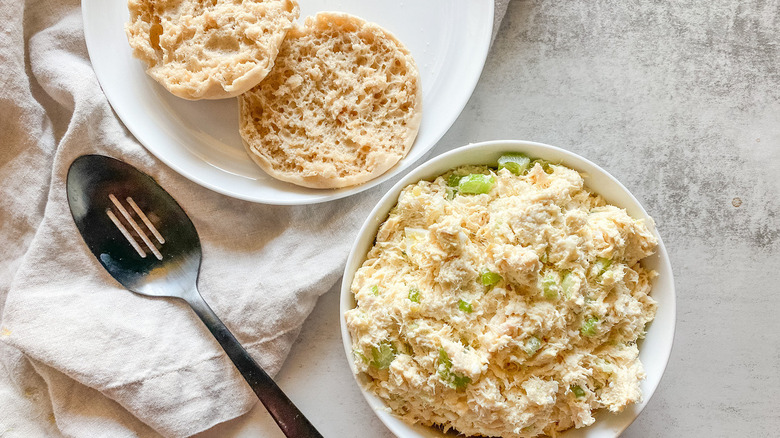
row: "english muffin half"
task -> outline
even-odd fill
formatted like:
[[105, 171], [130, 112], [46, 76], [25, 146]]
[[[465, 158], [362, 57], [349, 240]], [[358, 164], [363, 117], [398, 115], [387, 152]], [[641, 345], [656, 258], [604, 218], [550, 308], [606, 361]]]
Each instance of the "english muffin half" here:
[[250, 157], [267, 173], [277, 179], [312, 188], [337, 188], [359, 184], [380, 176], [396, 164], [410, 150], [419, 129], [422, 115], [422, 91], [418, 69], [409, 51], [397, 38], [381, 27], [357, 17], [340, 13], [321, 13], [290, 29], [277, 57], [275, 67], [265, 80], [239, 98], [240, 132]]
[[230, 98], [243, 93], [259, 83], [270, 71], [285, 36], [299, 15], [298, 3], [293, 0], [246, 0], [242, 1], [224, 0], [129, 0], [130, 21], [126, 26], [126, 33], [134, 56], [146, 62], [148, 74], [173, 94], [189, 100]]

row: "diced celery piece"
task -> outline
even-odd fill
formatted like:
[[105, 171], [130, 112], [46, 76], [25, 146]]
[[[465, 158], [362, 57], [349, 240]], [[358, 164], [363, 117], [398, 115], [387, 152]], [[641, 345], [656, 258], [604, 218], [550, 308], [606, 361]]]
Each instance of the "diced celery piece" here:
[[463, 390], [471, 382], [471, 378], [467, 376], [462, 376], [452, 373], [452, 378], [450, 386], [457, 390]]
[[499, 274], [492, 272], [486, 269], [484, 269], [480, 274], [480, 282], [485, 286], [493, 286], [503, 279]]
[[530, 158], [521, 153], [509, 153], [501, 156], [498, 160], [498, 165], [499, 169], [505, 168], [515, 175], [520, 175], [526, 172], [530, 167]]
[[457, 190], [453, 188], [449, 187], [446, 190], [446, 192], [445, 199], [449, 201], [453, 200], [456, 196], [457, 194]]
[[470, 174], [460, 179], [458, 186], [459, 192], [465, 194], [484, 194], [489, 193], [495, 183], [495, 179], [493, 175], [477, 174]]
[[413, 302], [418, 303], [420, 302], [420, 293], [419, 289], [413, 286], [411, 287], [410, 287], [408, 296], [409, 300]]
[[463, 175], [451, 174], [450, 174], [448, 178], [447, 183], [449, 187], [458, 187], [460, 181], [463, 177]]
[[575, 397], [579, 398], [583, 397], [587, 394], [586, 393], [581, 387], [577, 385], [574, 385], [570, 387], [570, 388]]
[[382, 341], [378, 346], [372, 346], [371, 350], [372, 360], [369, 365], [380, 370], [389, 368], [397, 353], [393, 345], [386, 341]]
[[438, 374], [441, 380], [454, 389], [461, 391], [472, 381], [468, 376], [461, 376], [451, 371], [452, 363], [448, 355], [442, 347], [439, 351], [439, 361]]
[[451, 380], [451, 374], [452, 374], [449, 368], [450, 367], [445, 367], [442, 365], [440, 365], [438, 371], [439, 378], [444, 382], [449, 385]]
[[353, 349], [353, 353], [356, 359], [360, 359], [363, 363], [369, 363], [369, 361], [367, 357], [361, 352], [357, 350]]
[[557, 275], [555, 272], [549, 271], [542, 277], [542, 288], [543, 294], [546, 299], [551, 300], [558, 299], [559, 297], [560, 285], [559, 287]]
[[444, 365], [445, 368], [450, 369], [452, 365], [451, 361], [446, 351], [442, 348], [440, 348], [439, 353], [439, 360], [440, 364]]
[[562, 282], [561, 280], [561, 285], [563, 292], [565, 298], [568, 299], [572, 297], [576, 284], [576, 278], [571, 272], [567, 271], [563, 275]]
[[380, 295], [379, 294], [379, 287], [377, 285], [373, 285], [371, 288], [371, 293], [376, 296]]
[[598, 272], [598, 276], [601, 276], [608, 270], [612, 263], [612, 261], [608, 259], [602, 258], [598, 258], [595, 265], [596, 265]]
[[588, 317], [584, 322], [580, 330], [583, 336], [593, 336], [597, 334], [597, 328], [599, 320], [597, 317]]
[[462, 311], [468, 313], [472, 313], [473, 309], [471, 304], [461, 299], [460, 299], [458, 303], [458, 309]]
[[552, 163], [548, 162], [550, 161], [540, 159], [536, 159], [531, 162], [530, 167], [532, 168], [537, 164], [539, 164], [542, 168], [544, 172], [548, 174], [551, 174], [555, 171], [552, 167]]
[[542, 344], [541, 340], [537, 336], [532, 336], [527, 340], [522, 348], [524, 352], [530, 356], [534, 354], [541, 348]]

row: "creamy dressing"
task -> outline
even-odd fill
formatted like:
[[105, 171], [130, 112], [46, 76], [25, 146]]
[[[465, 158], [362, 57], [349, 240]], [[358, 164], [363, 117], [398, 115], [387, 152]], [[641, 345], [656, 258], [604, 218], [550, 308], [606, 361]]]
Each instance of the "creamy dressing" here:
[[[437, 425], [469, 435], [532, 437], [593, 424], [593, 411], [602, 408], [615, 412], [641, 400], [640, 381], [645, 378], [636, 343], [655, 314], [656, 303], [649, 295], [654, 274], [638, 262], [653, 252], [658, 242], [643, 220], [637, 220], [586, 189], [580, 173], [563, 166], [537, 163], [520, 175], [483, 166], [462, 166], [431, 181], [422, 181], [405, 188], [377, 235], [376, 242], [353, 279], [352, 288], [358, 306], [344, 314], [352, 337], [357, 371], [366, 374], [368, 389], [382, 398], [396, 415], [414, 424]], [[495, 183], [486, 194], [459, 194], [449, 183], [452, 175], [479, 174], [494, 175]]]

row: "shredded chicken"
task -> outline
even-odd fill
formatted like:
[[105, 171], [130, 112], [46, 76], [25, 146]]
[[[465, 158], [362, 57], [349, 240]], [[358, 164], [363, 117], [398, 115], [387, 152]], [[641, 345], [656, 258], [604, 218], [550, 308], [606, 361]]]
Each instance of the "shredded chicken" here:
[[[640, 382], [645, 378], [636, 343], [655, 314], [656, 303], [649, 295], [655, 272], [643, 268], [639, 261], [653, 253], [658, 242], [645, 221], [631, 218], [624, 210], [607, 204], [601, 197], [586, 190], [581, 174], [564, 166], [536, 164], [523, 175], [474, 165], [456, 169], [431, 181], [423, 181], [404, 188], [397, 205], [378, 231], [377, 239], [351, 284], [358, 305], [344, 314], [353, 342], [357, 372], [367, 375], [368, 389], [382, 398], [396, 415], [409, 422], [456, 430], [467, 435], [514, 437], [556, 436], [560, 431], [594, 423], [593, 411], [604, 408], [616, 412], [641, 400]], [[496, 182], [487, 194], [456, 194], [448, 184], [449, 175], [493, 174]]]

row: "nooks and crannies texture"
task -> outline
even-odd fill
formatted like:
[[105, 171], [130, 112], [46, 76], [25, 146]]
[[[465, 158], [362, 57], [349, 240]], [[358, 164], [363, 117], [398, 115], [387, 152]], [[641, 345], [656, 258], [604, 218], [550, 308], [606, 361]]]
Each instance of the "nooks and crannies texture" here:
[[240, 97], [240, 132], [249, 154], [260, 167], [275, 178], [303, 186], [317, 188], [335, 188], [359, 184], [380, 176], [396, 164], [410, 150], [419, 129], [422, 111], [422, 92], [418, 70], [410, 53], [394, 36], [380, 26], [346, 14], [320, 13], [290, 31], [281, 49], [273, 71], [262, 83]]
[[210, 0], [206, 1], [164, 0], [129, 0], [130, 21], [126, 26], [126, 33], [134, 56], [146, 62], [148, 66], [147, 73], [176, 96], [191, 100], [235, 97], [256, 85], [266, 77], [271, 70], [285, 36], [299, 15], [298, 3], [293, 0]]

